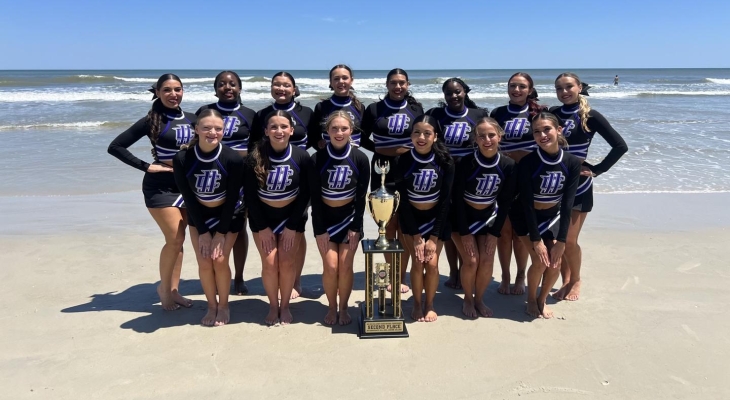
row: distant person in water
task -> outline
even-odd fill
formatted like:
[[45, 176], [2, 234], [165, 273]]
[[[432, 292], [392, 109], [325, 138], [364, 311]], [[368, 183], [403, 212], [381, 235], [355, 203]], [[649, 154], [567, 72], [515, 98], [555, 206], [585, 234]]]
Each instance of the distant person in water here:
[[614, 86], [618, 86], [619, 82], [619, 77], [617, 74], [614, 79]]

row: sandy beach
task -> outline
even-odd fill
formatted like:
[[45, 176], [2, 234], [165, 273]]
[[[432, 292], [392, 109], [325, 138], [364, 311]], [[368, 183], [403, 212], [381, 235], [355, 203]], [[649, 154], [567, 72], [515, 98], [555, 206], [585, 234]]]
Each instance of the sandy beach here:
[[[730, 271], [725, 250], [730, 242], [730, 214], [726, 209], [730, 194], [597, 194], [595, 210], [589, 217], [581, 237], [584, 256], [582, 300], [552, 304], [556, 319], [534, 321], [524, 313], [524, 296], [500, 296], [492, 283], [485, 300], [496, 316], [467, 321], [461, 314], [461, 293], [440, 286], [436, 301], [439, 320], [434, 323], [408, 323], [409, 339], [358, 340], [356, 324], [332, 328], [321, 324], [326, 308], [321, 283], [321, 261], [309, 226], [309, 244], [303, 280], [304, 296], [293, 302], [294, 325], [267, 327], [262, 322], [268, 306], [261, 283], [259, 258], [252, 247], [245, 275], [252, 295], [232, 297], [232, 320], [229, 326], [208, 328], [198, 325], [206, 307], [189, 242], [180, 292], [195, 301], [193, 308], [166, 313], [160, 308], [154, 288], [158, 280], [157, 261], [162, 238], [142, 204], [141, 193], [47, 197], [0, 197], [0, 213], [5, 221], [0, 236], [0, 279], [5, 312], [0, 319], [0, 399], [304, 398], [373, 398], [595, 399], [721, 399], [730, 397], [730, 338], [730, 319], [724, 309], [729, 302]], [[360, 252], [355, 259], [356, 280], [351, 310], [364, 298], [363, 256]], [[375, 237], [375, 226], [366, 214], [366, 237]], [[443, 257], [440, 264], [443, 283], [449, 270]], [[410, 314], [410, 293], [405, 295], [404, 312]]]

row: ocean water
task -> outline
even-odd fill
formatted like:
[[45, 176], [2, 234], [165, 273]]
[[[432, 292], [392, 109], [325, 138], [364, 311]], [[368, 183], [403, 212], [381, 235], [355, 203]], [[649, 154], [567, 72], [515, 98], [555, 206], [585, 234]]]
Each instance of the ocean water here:
[[[194, 112], [201, 105], [214, 102], [213, 78], [218, 71], [207, 70], [160, 71], [144, 70], [94, 71], [0, 71], [0, 141], [0, 167], [4, 173], [0, 196], [47, 196], [128, 192], [141, 190], [142, 173], [127, 166], [105, 153], [110, 140], [148, 112], [151, 95], [146, 90], [163, 72], [175, 72], [182, 78], [185, 91], [182, 108]], [[592, 107], [604, 114], [629, 145], [629, 152], [607, 173], [596, 180], [596, 192], [624, 193], [647, 192], [729, 192], [730, 186], [730, 69], [594, 69], [573, 71], [592, 86], [589, 99]], [[442, 98], [441, 85], [448, 77], [459, 76], [471, 86], [470, 97], [483, 107], [491, 109], [507, 103], [506, 81], [514, 70], [409, 70], [412, 93], [428, 110]], [[269, 79], [277, 71], [237, 70], [243, 81], [242, 100], [246, 106], [258, 110], [270, 104]], [[290, 71], [295, 77], [302, 94], [299, 100], [310, 107], [329, 95], [327, 71]], [[356, 71], [354, 87], [364, 104], [376, 101], [385, 94], [385, 71]], [[559, 105], [554, 93], [553, 80], [562, 70], [528, 70], [534, 79], [543, 105]], [[608, 152], [608, 146], [597, 136], [590, 149], [588, 160], [596, 163]], [[140, 157], [151, 161], [148, 140], [142, 140], [131, 148]], [[620, 75], [620, 86], [613, 86], [613, 77]]]

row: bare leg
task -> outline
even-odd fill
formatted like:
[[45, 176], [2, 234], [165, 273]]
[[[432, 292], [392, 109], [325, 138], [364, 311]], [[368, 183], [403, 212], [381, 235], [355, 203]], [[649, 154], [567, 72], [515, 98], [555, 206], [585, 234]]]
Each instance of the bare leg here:
[[497, 251], [502, 273], [501, 274], [501, 282], [498, 289], [498, 293], [503, 294], [510, 294], [510, 284], [511, 280], [510, 265], [512, 254], [513, 243], [512, 240], [513, 232], [511, 222], [508, 216], [505, 220], [497, 246]]
[[411, 285], [414, 304], [411, 316], [414, 321], [424, 322], [422, 295], [423, 297], [424, 274], [424, 264], [418, 261], [415, 255], [413, 244], [413, 235], [404, 235], [405, 246], [411, 254], [411, 259], [413, 260], [411, 270]]
[[331, 325], [337, 323], [337, 312], [338, 270], [338, 259], [337, 244], [329, 241], [328, 248], [325, 254], [320, 253], [323, 259], [323, 273], [322, 278], [324, 290], [328, 303], [328, 311], [324, 318], [324, 324]]
[[538, 307], [537, 290], [540, 284], [544, 272], [547, 267], [540, 260], [536, 253], [532, 248], [532, 243], [528, 236], [522, 236], [521, 239], [523, 243], [529, 250], [532, 262], [532, 264], [527, 272], [527, 304], [526, 313], [535, 318], [540, 318], [542, 315], [541, 309]]
[[233, 256], [235, 272], [233, 293], [240, 295], [245, 295], [249, 293], [243, 277], [244, 270], [248, 252], [249, 240], [245, 227], [237, 236], [236, 241], [233, 247]]
[[305, 261], [306, 251], [306, 247], [307, 245], [305, 236], [301, 233], [300, 240], [298, 250], [295, 257], [296, 276], [291, 294], [290, 299], [298, 298], [301, 294], [302, 290], [301, 281], [301, 277]]
[[349, 299], [353, 286], [353, 263], [356, 250], [350, 250], [349, 244], [339, 244], [339, 257], [338, 261], [339, 265], [338, 272], [339, 310], [339, 325], [346, 325], [351, 323], [351, 318], [348, 312], [348, 305]]
[[477, 245], [479, 250], [478, 265], [476, 273], [476, 277], [475, 286], [476, 290], [474, 299], [475, 307], [481, 316], [485, 317], [489, 317], [493, 316], [493, 311], [483, 303], [483, 296], [492, 280], [494, 257], [494, 253], [491, 257], [486, 254], [486, 247], [487, 235], [481, 235], [477, 237]]
[[454, 289], [461, 289], [461, 284], [459, 276], [459, 264], [460, 260], [458, 252], [453, 242], [450, 240], [445, 242], [444, 246], [446, 255], [450, 270], [449, 277], [445, 283], [444, 282], [444, 286]]
[[434, 256], [425, 266], [426, 269], [424, 286], [426, 294], [426, 299], [424, 311], [425, 311], [424, 320], [427, 322], [433, 322], [437, 320], [437, 314], [435, 311], [433, 303], [438, 286], [440, 276], [438, 269], [438, 259], [444, 245], [442, 241], [438, 240], [436, 244], [437, 248]]
[[260, 244], [259, 234], [254, 231], [253, 237], [256, 247], [260, 255], [262, 264], [262, 282], [270, 304], [270, 310], [265, 318], [265, 322], [270, 325], [275, 324], [279, 318], [279, 302], [278, 298], [279, 280], [279, 273], [278, 250], [276, 247], [271, 253], [266, 254]]
[[[231, 272], [229, 263], [231, 251], [237, 240], [237, 233], [230, 232], [225, 235], [225, 239], [223, 251], [223, 255], [213, 261], [213, 267], [215, 275], [216, 286], [218, 295], [218, 304], [215, 325], [220, 326], [227, 324], [230, 320], [229, 293], [231, 278]], [[215, 234], [219, 235], [220, 233]]]
[[207, 311], [200, 323], [205, 326], [213, 326], [215, 322], [218, 305], [216, 295], [216, 284], [213, 266], [213, 260], [209, 258], [203, 258], [197, 245], [199, 236], [196, 228], [190, 225], [189, 229], [191, 239], [194, 244], [193, 246], [198, 264], [200, 281], [207, 301]]
[[565, 253], [563, 260], [567, 262], [570, 273], [570, 279], [566, 290], [565, 299], [571, 301], [577, 301], [580, 295], [581, 283], [582, 251], [578, 242], [578, 238], [588, 213], [573, 210], [571, 216], [571, 224], [568, 231]]
[[[296, 259], [299, 249], [303, 234], [301, 233], [296, 233], [293, 246], [289, 251], [285, 251], [276, 246], [279, 250], [279, 289], [281, 292], [281, 299], [279, 313], [280, 322], [284, 325], [291, 323], [293, 319], [289, 307], [289, 305], [298, 268]], [[280, 240], [282, 235], [277, 235], [277, 244]]]
[[[165, 244], [160, 253], [159, 269], [160, 275], [160, 283], [157, 290], [163, 309], [170, 311], [180, 308], [173, 296], [173, 280], [176, 263], [182, 264], [181, 252], [185, 237], [186, 218], [182, 215], [185, 211], [175, 207], [167, 207], [165, 208], [148, 208], [148, 210], [162, 232], [165, 238]], [[187, 304], [187, 300], [183, 303]]]
[[[409, 261], [411, 254], [408, 250], [400, 254], [401, 258], [401, 293], [407, 293], [410, 289], [408, 285], [403, 282], [406, 282], [407, 269]], [[405, 249], [404, 243], [403, 245], [404, 239], [404, 235], [399, 224], [397, 231], [398, 236], [398, 240]]]
[[527, 263], [529, 254], [528, 250], [516, 234], [513, 232], [512, 238], [514, 251], [517, 267], [517, 273], [513, 288], [512, 287], [511, 294], [516, 295], [521, 295], [525, 293], [525, 280]]
[[475, 283], [477, 271], [477, 267], [479, 260], [478, 255], [470, 256], [467, 254], [462, 241], [462, 237], [457, 233], [452, 233], [452, 241], [459, 252], [463, 261], [460, 273], [460, 277], [464, 293], [464, 300], [462, 308], [462, 313], [469, 318], [477, 318], [477, 312], [475, 308], [475, 299], [474, 295], [475, 289]]
[[[553, 317], [553, 312], [546, 306], [546, 299], [558, 278], [560, 269], [558, 268], [546, 268], [542, 277], [542, 284], [539, 296], [537, 300], [537, 304], [542, 317], [548, 319]], [[549, 254], [554, 245], [554, 241], [544, 240], [546, 246]]]

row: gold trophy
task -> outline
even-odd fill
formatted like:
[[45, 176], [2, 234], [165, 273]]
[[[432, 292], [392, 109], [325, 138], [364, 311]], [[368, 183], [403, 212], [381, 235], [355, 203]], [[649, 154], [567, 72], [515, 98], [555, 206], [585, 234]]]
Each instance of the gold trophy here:
[[[368, 195], [370, 213], [378, 226], [378, 240], [368, 239], [362, 241], [362, 247], [365, 255], [366, 269], [366, 281], [365, 302], [361, 304], [361, 311], [359, 329], [359, 338], [409, 337], [402, 314], [400, 289], [401, 283], [401, 271], [400, 256], [404, 251], [397, 240], [388, 240], [385, 235], [386, 231], [385, 227], [394, 214], [398, 206], [400, 199], [399, 193], [391, 194], [385, 187], [385, 176], [390, 168], [387, 160], [384, 164], [376, 163], [374, 167], [375, 172], [381, 175], [381, 187]], [[392, 265], [388, 263], [375, 263], [375, 272], [373, 266], [373, 258], [374, 254], [392, 254]], [[390, 304], [387, 304], [386, 289], [389, 284], [391, 288]], [[374, 299], [374, 286], [378, 286], [378, 299]], [[378, 313], [373, 312], [377, 307]]]

